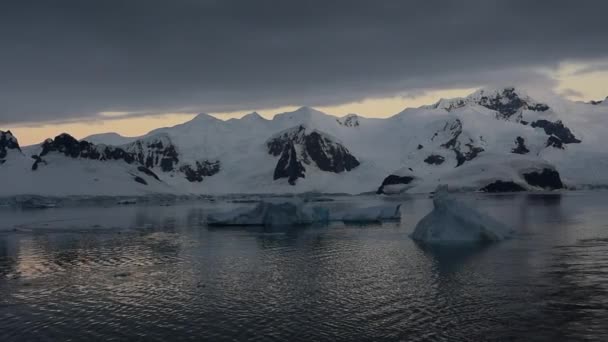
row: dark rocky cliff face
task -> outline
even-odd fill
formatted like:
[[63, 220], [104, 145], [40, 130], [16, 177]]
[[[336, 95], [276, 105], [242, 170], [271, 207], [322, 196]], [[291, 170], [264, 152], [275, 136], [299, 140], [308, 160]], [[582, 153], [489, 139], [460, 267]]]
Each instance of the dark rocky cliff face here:
[[194, 166], [188, 165], [184, 165], [180, 167], [180, 171], [184, 173], [188, 181], [193, 182], [202, 182], [206, 176], [207, 177], [212, 176], [216, 174], [220, 171], [220, 161], [209, 161], [206, 160], [202, 161], [196, 161]]
[[290, 185], [295, 185], [298, 178], [305, 178], [305, 169], [302, 162], [299, 159], [295, 147], [293, 143], [289, 143], [289, 144], [285, 146], [280, 158], [275, 168], [273, 178], [275, 180], [283, 178], [287, 178]]
[[444, 136], [448, 134], [449, 140], [442, 144], [441, 147], [451, 150], [455, 153], [457, 162], [456, 168], [460, 166], [466, 162], [472, 160], [485, 150], [481, 147], [476, 145], [475, 141], [469, 138], [463, 137], [463, 127], [462, 123], [459, 119], [455, 119], [450, 122], [446, 122], [443, 128], [440, 132], [436, 132], [431, 139], [432, 140], [439, 136]]
[[506, 88], [495, 94], [488, 96], [481, 96], [478, 102], [478, 104], [487, 108], [498, 112], [497, 118], [509, 119], [514, 115], [520, 113], [524, 109], [541, 112], [549, 110], [549, 106], [541, 103], [531, 103], [528, 99], [520, 97], [514, 88]]
[[445, 160], [446, 159], [442, 156], [438, 155], [429, 155], [428, 157], [424, 159], [424, 162], [431, 165], [441, 165]]
[[177, 150], [168, 137], [164, 136], [160, 136], [158, 137], [152, 137], [145, 140], [139, 140], [124, 146], [125, 149], [133, 154], [139, 164], [143, 165], [149, 168], [160, 167], [163, 172], [169, 172], [174, 170], [179, 161], [179, 156]]
[[534, 172], [524, 173], [523, 176], [525, 180], [529, 185], [538, 187], [542, 188], [546, 190], [551, 190], [560, 189], [564, 188], [561, 178], [559, 174], [556, 170], [546, 168], [539, 172], [537, 171]]
[[9, 150], [16, 150], [21, 152], [21, 150], [17, 140], [10, 131], [0, 131], [0, 161], [7, 157]]
[[120, 148], [100, 145], [96, 145], [86, 141], [79, 141], [72, 137], [71, 135], [64, 133], [52, 139], [47, 139], [42, 145], [42, 151], [38, 157], [43, 157], [52, 152], [62, 153], [66, 156], [73, 158], [80, 158], [98, 160], [122, 160], [130, 164], [135, 161], [135, 156], [131, 153], [127, 152]]
[[394, 185], [405, 185], [409, 184], [416, 179], [412, 176], [404, 176], [390, 175], [384, 179], [381, 185], [378, 189], [376, 193], [379, 194], [384, 194], [385, 192], [385, 186]]
[[33, 156], [34, 162], [31, 170], [37, 170], [41, 164], [47, 164], [43, 157], [53, 152], [62, 154], [71, 158], [79, 158], [103, 161], [110, 160], [121, 160], [128, 164], [139, 164], [138, 171], [159, 181], [159, 177], [151, 169], [158, 168], [163, 172], [179, 171], [191, 182], [201, 182], [204, 178], [215, 174], [220, 171], [220, 161], [198, 161], [193, 165], [185, 164], [178, 167], [180, 161], [178, 151], [167, 136], [151, 137], [118, 147], [94, 144], [83, 140], [79, 141], [68, 134], [64, 133], [52, 139], [46, 140], [42, 145], [42, 152], [37, 156]]
[[581, 143], [581, 140], [577, 139], [568, 127], [564, 126], [564, 124], [560, 121], [553, 122], [546, 120], [538, 120], [531, 123], [531, 126], [535, 128], [539, 127], [543, 129], [545, 133], [550, 136], [548, 139], [546, 146], [551, 146], [559, 148], [563, 148], [563, 144]]
[[352, 170], [360, 164], [358, 160], [341, 144], [335, 141], [330, 137], [324, 133], [313, 130], [309, 130], [305, 127], [301, 125], [287, 130], [268, 140], [266, 144], [269, 154], [280, 157], [275, 169], [274, 175], [274, 179], [287, 178], [290, 184], [294, 186], [297, 179], [305, 177], [306, 169], [305, 165], [316, 165], [320, 170], [328, 172], [339, 173]]

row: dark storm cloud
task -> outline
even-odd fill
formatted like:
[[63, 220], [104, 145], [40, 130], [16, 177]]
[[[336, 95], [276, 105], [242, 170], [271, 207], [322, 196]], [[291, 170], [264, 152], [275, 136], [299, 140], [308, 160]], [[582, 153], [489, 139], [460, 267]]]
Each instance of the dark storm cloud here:
[[431, 1], [394, 1], [320, 0], [316, 1], [260, 0], [2, 0], [0, 4], [0, 123], [58, 120], [97, 115], [99, 111], [227, 111], [294, 104], [323, 105], [343, 103], [363, 98], [429, 89], [473, 86], [496, 82], [551, 81], [529, 70], [537, 66], [552, 67], [566, 58], [595, 59], [608, 56], [608, 44], [604, 43], [608, 30], [608, 1], [531, 1], [527, 0]]

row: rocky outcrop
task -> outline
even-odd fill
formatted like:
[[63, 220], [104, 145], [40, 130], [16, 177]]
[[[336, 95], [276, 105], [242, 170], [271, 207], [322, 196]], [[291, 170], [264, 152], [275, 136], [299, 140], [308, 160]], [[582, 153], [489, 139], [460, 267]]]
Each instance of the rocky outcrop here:
[[160, 181], [159, 177], [152, 171], [149, 169], [143, 166], [139, 166], [137, 169], [138, 171], [143, 173], [151, 177], [152, 177], [158, 181]]
[[428, 157], [424, 159], [424, 162], [431, 165], [442, 165], [445, 160], [446, 159], [442, 156], [438, 155], [429, 155]]
[[591, 100], [589, 103], [589, 104], [594, 105], [599, 105], [608, 103], [608, 97], [605, 98], [607, 99], [601, 100]]
[[273, 178], [275, 180], [283, 178], [287, 178], [290, 185], [295, 185], [298, 178], [305, 178], [305, 169], [302, 163], [298, 158], [297, 152], [293, 143], [289, 143], [291, 144], [286, 145], [282, 154], [275, 168]]
[[21, 153], [21, 150], [17, 140], [13, 135], [10, 130], [8, 131], [0, 131], [0, 161], [4, 162], [4, 160], [8, 155], [9, 150], [15, 150]]
[[121, 148], [101, 145], [96, 145], [86, 141], [79, 141], [68, 134], [64, 133], [52, 139], [47, 139], [42, 145], [42, 150], [38, 157], [43, 157], [52, 152], [60, 153], [72, 158], [79, 158], [97, 160], [122, 160], [129, 164], [135, 162], [135, 156]]
[[553, 169], [545, 168], [541, 171], [536, 171], [532, 172], [524, 173], [522, 175], [527, 183], [532, 186], [541, 188], [547, 190], [551, 190], [560, 189], [564, 188], [561, 178], [558, 172]]
[[267, 141], [266, 145], [269, 153], [274, 156], [280, 156], [274, 172], [274, 179], [288, 178], [289, 184], [294, 185], [297, 179], [305, 177], [306, 169], [305, 165], [314, 165], [323, 171], [337, 173], [349, 171], [357, 167], [360, 163], [345, 147], [326, 134], [315, 130], [309, 130], [305, 126], [301, 125], [282, 132]]
[[[568, 127], [564, 126], [561, 120], [553, 122], [546, 120], [538, 120], [531, 123], [531, 126], [535, 128], [542, 128], [547, 135], [554, 137], [560, 140], [562, 144], [580, 143], [582, 140], [577, 139]], [[550, 146], [554, 146], [553, 142]], [[549, 147], [549, 141], [547, 145]]]
[[[128, 164], [139, 164], [137, 170], [160, 181], [159, 177], [151, 170], [156, 168], [164, 172], [171, 172], [178, 171], [184, 173], [185, 178], [191, 182], [201, 182], [203, 178], [216, 174], [220, 169], [220, 161], [205, 161], [197, 162], [193, 165], [186, 164], [180, 165], [179, 154], [168, 136], [161, 134], [136, 141], [119, 147], [94, 144], [84, 140], [79, 141], [68, 134], [64, 133], [52, 139], [47, 139], [42, 145], [42, 153], [31, 157], [35, 160], [31, 170], [37, 170], [41, 164], [46, 164], [44, 157], [52, 153], [59, 153], [72, 158], [79, 158], [103, 161], [110, 160], [121, 160]], [[141, 181], [135, 180], [143, 185], [146, 180]]]
[[[509, 87], [498, 91], [485, 93], [482, 91], [477, 102], [480, 105], [497, 112], [497, 118], [510, 119], [513, 115], [521, 113], [525, 109], [533, 111], [542, 112], [549, 110], [549, 106], [542, 103], [535, 103], [525, 96], [521, 96], [516, 92], [515, 88]], [[521, 120], [521, 116], [519, 116], [517, 120]]]
[[347, 127], [357, 127], [360, 125], [359, 118], [356, 114], [349, 114], [344, 117], [335, 120], [341, 125]]
[[491, 110], [496, 111], [496, 118], [499, 119], [519, 121], [522, 119], [522, 114], [524, 110], [543, 112], [550, 109], [548, 105], [536, 102], [527, 96], [519, 94], [515, 88], [511, 87], [495, 90], [481, 90], [465, 98], [460, 98], [449, 100], [442, 99], [435, 104], [426, 108], [439, 109], [444, 109], [448, 112], [465, 106], [471, 104], [482, 106]]
[[519, 154], [526, 154], [530, 152], [528, 148], [526, 147], [524, 138], [518, 136], [515, 141], [516, 146], [511, 151], [512, 153]]
[[481, 146], [476, 146], [474, 140], [463, 136], [463, 129], [462, 122], [458, 119], [454, 119], [450, 122], [446, 122], [443, 128], [440, 132], [436, 132], [431, 139], [432, 140], [440, 136], [445, 136], [446, 134], [449, 136], [449, 140], [441, 145], [441, 147], [451, 150], [455, 153], [457, 163], [456, 168], [468, 161], [472, 160], [485, 150]]
[[180, 167], [180, 171], [184, 173], [188, 181], [193, 182], [202, 182], [205, 177], [212, 176], [216, 174], [220, 171], [220, 162], [216, 160], [217, 161], [211, 161], [205, 160], [203, 161], [197, 161], [194, 166], [188, 165], [184, 165]]
[[121, 146], [127, 151], [133, 154], [138, 163], [148, 168], [152, 168], [159, 167], [164, 172], [169, 172], [174, 171], [179, 161], [179, 156], [177, 151], [171, 140], [167, 135], [161, 134], [156, 135]]
[[408, 185], [412, 183], [415, 179], [415, 177], [411, 176], [390, 175], [384, 179], [381, 185], [378, 189], [376, 193], [379, 194], [385, 194], [385, 187], [393, 185]]

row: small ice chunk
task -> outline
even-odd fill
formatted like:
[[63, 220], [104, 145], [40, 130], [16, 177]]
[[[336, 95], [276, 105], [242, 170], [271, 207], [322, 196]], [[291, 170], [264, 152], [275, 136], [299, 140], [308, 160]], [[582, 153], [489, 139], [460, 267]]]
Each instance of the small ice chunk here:
[[260, 202], [255, 207], [239, 208], [223, 213], [209, 215], [207, 219], [208, 224], [218, 226], [270, 226], [293, 225], [306, 225], [316, 223], [325, 223], [329, 221], [329, 213], [328, 209], [321, 207], [304, 207], [300, 201], [276, 203], [270, 202]]
[[57, 203], [51, 201], [47, 199], [45, 199], [41, 197], [32, 197], [24, 200], [20, 203], [22, 209], [44, 209], [55, 208], [58, 206]]
[[434, 207], [433, 211], [420, 220], [411, 236], [414, 240], [426, 243], [435, 244], [444, 244], [486, 242], [490, 242], [502, 240], [508, 237], [513, 232], [501, 223], [492, 218], [473, 209], [459, 202], [451, 195], [447, 191], [447, 186], [439, 186], [435, 192], [433, 200]]

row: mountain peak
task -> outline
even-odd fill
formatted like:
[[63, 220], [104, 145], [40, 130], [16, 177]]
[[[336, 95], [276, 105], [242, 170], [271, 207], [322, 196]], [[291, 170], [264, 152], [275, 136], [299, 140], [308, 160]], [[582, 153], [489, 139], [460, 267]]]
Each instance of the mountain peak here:
[[17, 140], [10, 130], [6, 131], [0, 131], [0, 160], [6, 157], [8, 153], [8, 150], [17, 150], [21, 153], [21, 150]]
[[194, 118], [189, 121], [192, 122], [201, 122], [205, 123], [212, 122], [221, 121], [221, 120], [209, 114], [205, 113], [198, 113]]
[[254, 111], [255, 112], [252, 112], [243, 116], [240, 120], [251, 121], [265, 121], [267, 120], [260, 115], [260, 114]]
[[470, 105], [478, 105], [497, 112], [497, 118], [508, 119], [512, 116], [525, 110], [543, 112], [550, 109], [548, 105], [536, 101], [530, 97], [523, 91], [511, 86], [506, 87], [479, 89], [465, 98], [441, 99], [433, 105], [429, 106], [425, 106], [422, 108], [437, 109], [442, 109], [449, 111]]

